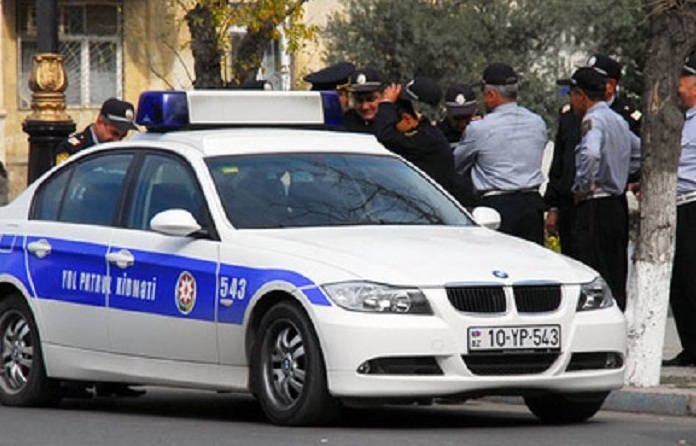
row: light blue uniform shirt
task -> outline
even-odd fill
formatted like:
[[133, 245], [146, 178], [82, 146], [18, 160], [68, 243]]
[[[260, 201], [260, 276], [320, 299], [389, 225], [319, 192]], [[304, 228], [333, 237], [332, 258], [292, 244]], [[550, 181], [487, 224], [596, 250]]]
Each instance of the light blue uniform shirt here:
[[686, 113], [684, 125], [682, 130], [681, 147], [681, 153], [679, 161], [677, 177], [677, 193], [681, 194], [689, 192], [696, 191], [696, 107], [692, 107]]
[[542, 158], [547, 140], [546, 125], [540, 116], [513, 102], [498, 106], [481, 120], [471, 122], [465, 130], [464, 139], [456, 145], [454, 151], [455, 167], [460, 175], [466, 171], [468, 167], [472, 166], [471, 174], [473, 183], [477, 191], [508, 191], [537, 188], [543, 183], [544, 177], [541, 170]]
[[635, 156], [638, 139], [629, 129], [627, 122], [618, 114], [609, 108], [606, 102], [600, 101], [591, 107], [583, 118], [581, 126], [583, 134], [580, 144], [575, 148], [576, 170], [576, 177], [572, 188], [573, 192], [586, 193], [590, 192], [595, 184], [600, 187], [602, 191], [614, 195], [622, 195], [626, 187], [629, 171], [638, 166], [632, 166], [631, 161]]

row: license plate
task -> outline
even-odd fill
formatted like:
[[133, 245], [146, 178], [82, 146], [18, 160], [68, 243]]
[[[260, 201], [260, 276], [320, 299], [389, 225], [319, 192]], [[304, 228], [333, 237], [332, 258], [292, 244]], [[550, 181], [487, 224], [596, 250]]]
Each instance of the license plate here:
[[539, 325], [535, 326], [480, 327], [470, 327], [468, 330], [468, 348], [470, 352], [477, 351], [525, 350], [559, 350], [561, 341], [561, 331], [559, 325]]

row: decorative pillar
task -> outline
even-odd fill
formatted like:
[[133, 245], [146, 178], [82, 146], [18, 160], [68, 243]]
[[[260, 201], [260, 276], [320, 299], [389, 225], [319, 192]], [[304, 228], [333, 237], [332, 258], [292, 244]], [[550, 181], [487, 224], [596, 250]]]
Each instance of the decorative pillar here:
[[32, 92], [32, 112], [23, 123], [23, 130], [29, 134], [29, 155], [27, 179], [29, 185], [55, 163], [55, 147], [75, 131], [76, 124], [66, 112], [65, 93], [68, 83], [62, 57], [58, 52], [57, 29], [57, 9], [55, 0], [36, 0], [36, 8], [38, 35], [38, 53], [34, 55], [31, 74], [29, 80], [29, 86]]

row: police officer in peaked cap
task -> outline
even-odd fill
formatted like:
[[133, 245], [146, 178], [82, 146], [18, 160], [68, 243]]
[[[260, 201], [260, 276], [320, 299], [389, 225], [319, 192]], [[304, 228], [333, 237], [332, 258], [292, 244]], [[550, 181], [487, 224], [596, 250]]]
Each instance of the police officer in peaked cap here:
[[493, 63], [484, 70], [482, 84], [483, 102], [488, 113], [484, 118], [470, 123], [467, 127], [463, 137], [454, 149], [455, 165], [458, 175], [467, 174], [470, 168], [472, 181], [483, 205], [496, 209], [501, 215], [500, 231], [543, 245], [543, 219], [544, 203], [539, 193], [539, 186], [545, 181], [541, 169], [542, 159], [547, 140], [546, 126], [542, 117], [517, 104], [518, 76], [512, 67], [503, 63]]
[[99, 143], [118, 141], [122, 140], [127, 134], [129, 130], [138, 130], [134, 122], [135, 116], [135, 110], [133, 104], [114, 98], [110, 98], [103, 103], [96, 121], [85, 128], [82, 132], [74, 134], [61, 143], [56, 147], [54, 160], [55, 164], [59, 164], [66, 160], [69, 156], [79, 151]]
[[336, 91], [339, 95], [340, 100], [343, 112], [347, 112], [349, 104], [350, 78], [355, 70], [355, 66], [351, 63], [347, 62], [339, 62], [323, 69], [306, 75], [302, 79], [311, 84], [311, 91]]
[[370, 66], [356, 69], [351, 76], [350, 83], [350, 90], [352, 102], [352, 106], [344, 114], [344, 126], [347, 131], [375, 134], [374, 125], [377, 115], [378, 107], [382, 99], [382, 95], [385, 85], [384, 77], [380, 70]]
[[[447, 90], [444, 97], [445, 105], [445, 116], [438, 122], [437, 127], [444, 135], [453, 149], [460, 140], [467, 126], [472, 120], [480, 119], [477, 97], [472, 87], [466, 83], [451, 84]], [[462, 205], [468, 208], [474, 208], [477, 202], [470, 171], [455, 175], [454, 183], [456, 191], [455, 196]]]

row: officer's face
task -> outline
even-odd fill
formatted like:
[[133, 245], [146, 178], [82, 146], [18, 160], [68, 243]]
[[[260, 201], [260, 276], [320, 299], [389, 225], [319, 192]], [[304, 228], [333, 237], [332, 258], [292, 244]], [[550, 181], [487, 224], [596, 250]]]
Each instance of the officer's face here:
[[358, 115], [363, 119], [367, 121], [371, 121], [374, 120], [377, 114], [379, 103], [381, 99], [381, 94], [378, 92], [365, 92], [361, 93], [355, 93], [353, 96], [353, 107]]
[[687, 110], [692, 107], [696, 106], [696, 76], [692, 75], [682, 76], [680, 78], [678, 90], [679, 100], [679, 104], [683, 110]]
[[121, 141], [127, 134], [128, 130], [112, 124], [107, 123], [101, 116], [99, 116], [94, 126], [94, 131], [100, 143], [107, 142]]

